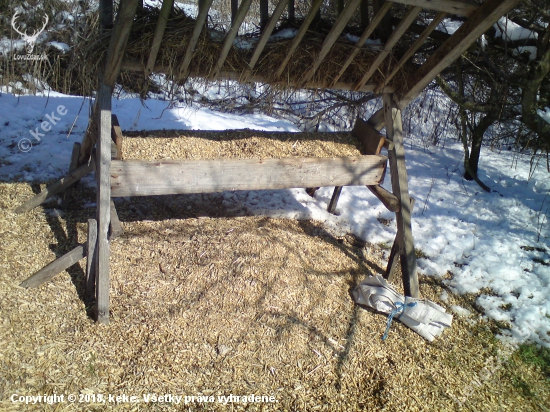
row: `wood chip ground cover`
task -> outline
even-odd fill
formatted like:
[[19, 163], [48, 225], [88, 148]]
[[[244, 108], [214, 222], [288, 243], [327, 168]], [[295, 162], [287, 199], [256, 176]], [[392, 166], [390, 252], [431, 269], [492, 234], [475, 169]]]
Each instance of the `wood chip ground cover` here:
[[[513, 356], [498, 360], [502, 347], [492, 335], [492, 325], [473, 318], [456, 317], [452, 328], [431, 345], [396, 321], [386, 342], [381, 341], [387, 318], [353, 304], [349, 291], [367, 275], [380, 273], [386, 265], [382, 250], [374, 245], [358, 246], [351, 237], [336, 238], [317, 222], [272, 219], [260, 216], [235, 216], [224, 208], [216, 195], [137, 198], [116, 203], [126, 233], [111, 243], [111, 323], [107, 326], [94, 323], [83, 303], [84, 260], [37, 289], [23, 290], [18, 283], [86, 238], [86, 219], [95, 215], [95, 208], [81, 208], [83, 201], [93, 201], [93, 190], [78, 187], [74, 207], [58, 216], [51, 203], [20, 216], [12, 211], [33, 194], [33, 184], [0, 183], [0, 312], [0, 410], [94, 411], [113, 410], [278, 410], [348, 410], [420, 411], [425, 410], [542, 411], [550, 409], [548, 381], [535, 366], [524, 364]], [[139, 403], [24, 405], [10, 402], [10, 395], [103, 394], [137, 396], [141, 401], [146, 394], [193, 396], [273, 395], [277, 403]], [[421, 278], [421, 295], [445, 306], [469, 304], [466, 299], [450, 295], [449, 302], [441, 302], [442, 282], [429, 278]]]

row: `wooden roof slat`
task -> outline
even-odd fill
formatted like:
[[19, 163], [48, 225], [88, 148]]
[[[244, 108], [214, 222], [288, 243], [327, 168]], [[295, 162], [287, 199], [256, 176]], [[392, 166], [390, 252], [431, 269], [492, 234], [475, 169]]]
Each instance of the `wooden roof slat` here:
[[345, 7], [341, 14], [339, 16], [334, 25], [322, 44], [321, 49], [311, 68], [310, 69], [303, 78], [304, 83], [308, 82], [313, 76], [335, 43], [358, 7], [361, 0], [351, 0]]
[[103, 76], [103, 83], [113, 88], [119, 75], [124, 54], [138, 5], [138, 0], [127, 0], [122, 8], [119, 12], [112, 32], [105, 60], [105, 68]]
[[212, 75], [212, 79], [216, 79], [220, 72], [227, 57], [231, 47], [233, 46], [233, 42], [237, 35], [240, 27], [250, 7], [252, 0], [243, 0], [234, 19], [234, 21], [228, 33], [226, 34], [220, 55], [215, 67], [214, 71]]
[[154, 35], [151, 46], [149, 57], [146, 65], [145, 72], [146, 77], [151, 74], [153, 70], [154, 66], [160, 47], [162, 40], [169, 16], [169, 15], [174, 3], [174, 0], [164, 0], [162, 4]]
[[184, 58], [179, 71], [178, 78], [183, 79], [188, 76], [189, 72], [189, 66], [197, 43], [201, 33], [203, 29], [211, 6], [214, 0], [202, 0], [205, 1], [201, 5], [197, 19], [190, 39], [188, 44]]
[[467, 50], [476, 39], [477, 39], [497, 21], [502, 16], [512, 9], [521, 0], [486, 0], [481, 6], [467, 21], [463, 23], [455, 33], [432, 54], [428, 59], [415, 73], [412, 78], [411, 86], [403, 94], [399, 100], [399, 106], [403, 107], [413, 99], [440, 73], [451, 64]]
[[395, 45], [407, 30], [408, 28], [414, 21], [422, 9], [421, 7], [412, 7], [407, 13], [397, 26], [384, 46], [384, 49], [379, 53], [377, 57], [363, 77], [355, 84], [354, 88], [358, 89], [368, 81], [376, 71], [391, 51]]
[[460, 0], [387, 0], [397, 3], [405, 5], [421, 7], [425, 9], [441, 12], [445, 12], [449, 14], [459, 15], [469, 17], [481, 6], [481, 5], [472, 1]]
[[376, 93], [380, 93], [384, 86], [386, 86], [400, 70], [404, 65], [424, 43], [428, 37], [442, 20], [447, 16], [448, 13], [442, 12], [437, 15], [421, 34], [418, 38], [402, 57], [395, 68], [390, 75], [386, 77], [384, 81], [380, 83], [375, 92]]
[[289, 1], [290, 0], [280, 0], [277, 6], [264, 29], [256, 46], [250, 61], [248, 65], [249, 67], [243, 77], [242, 81], [246, 82], [248, 77], [250, 76], [251, 72], [258, 60], [274, 29], [275, 28], [279, 18], [283, 12]]
[[317, 13], [323, 3], [323, 0], [314, 0], [314, 1], [308, 14], [304, 20], [298, 32], [294, 38], [290, 46], [287, 54], [285, 58], [279, 67], [276, 73], [275, 77], [279, 78], [283, 72], [293, 54], [306, 33], [310, 25], [316, 16]]
[[385, 2], [366, 29], [365, 30], [362, 35], [356, 43], [353, 50], [348, 57], [344, 63], [338, 74], [332, 81], [330, 88], [332, 88], [338, 81], [344, 73], [371, 34], [373, 33], [376, 28], [390, 9], [393, 3], [389, 2]]

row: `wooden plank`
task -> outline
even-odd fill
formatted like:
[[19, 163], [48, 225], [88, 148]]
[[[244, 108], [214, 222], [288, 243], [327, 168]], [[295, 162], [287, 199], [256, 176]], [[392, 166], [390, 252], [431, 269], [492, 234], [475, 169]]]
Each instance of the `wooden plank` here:
[[332, 214], [334, 214], [343, 187], [341, 186], [336, 186], [328, 206], [327, 211]]
[[338, 81], [352, 62], [366, 41], [374, 31], [378, 25], [382, 20], [386, 14], [391, 8], [393, 3], [387, 1], [376, 14], [369, 25], [365, 30], [362, 35], [356, 43], [353, 50], [348, 57], [337, 75], [333, 80], [330, 86], [332, 88]]
[[233, 46], [233, 42], [237, 35], [240, 27], [249, 9], [252, 0], [243, 0], [240, 6], [236, 16], [229, 31], [226, 35], [220, 53], [220, 55], [215, 65], [215, 67], [211, 77], [212, 79], [216, 79], [220, 73], [224, 63], [232, 46]]
[[241, 82], [246, 82], [250, 76], [252, 71], [267, 43], [273, 31], [289, 0], [280, 0], [273, 14], [267, 23], [263, 30], [259, 40], [255, 47], [253, 54], [248, 65], [248, 68], [242, 78]]
[[180, 80], [184, 79], [188, 76], [189, 72], [189, 66], [192, 58], [195, 51], [196, 46], [201, 33], [205, 25], [209, 10], [210, 10], [213, 0], [202, 0], [200, 4], [200, 8], [198, 16], [190, 39], [187, 46], [185, 55], [179, 70], [178, 77]]
[[111, 137], [111, 89], [107, 84], [101, 83], [98, 93], [99, 115], [99, 137], [97, 153], [98, 159], [97, 169], [96, 173], [98, 182], [96, 203], [97, 207], [97, 223], [98, 227], [97, 242], [96, 276], [97, 298], [97, 320], [101, 323], [107, 324], [109, 320], [109, 258], [110, 254], [108, 236], [110, 221], [110, 203], [111, 199], [110, 186], [110, 177], [111, 155], [110, 147]]
[[86, 244], [78, 246], [66, 254], [50, 263], [46, 266], [19, 284], [21, 287], [28, 288], [34, 288], [38, 287], [73, 265], [86, 256]]
[[[70, 163], [69, 168], [69, 174], [73, 173], [77, 168], [79, 155], [80, 153], [81, 143], [75, 142], [73, 146]], [[63, 203], [62, 205], [63, 209], [67, 209], [70, 203], [72, 195], [72, 191], [74, 184], [65, 189], [63, 196]]]
[[114, 157], [115, 160], [122, 160], [123, 157], [122, 152], [123, 137], [120, 125], [119, 124], [118, 119], [116, 115], [112, 114], [111, 121], [112, 127], [111, 134], [111, 138], [115, 144], [116, 148], [116, 154]]
[[369, 69], [357, 83], [354, 88], [358, 89], [366, 83], [378, 69], [387, 56], [388, 56], [393, 48], [409, 27], [414, 21], [422, 9], [419, 7], [414, 7], [408, 11], [404, 18], [400, 22], [390, 36], [383, 49], [378, 55], [374, 62], [371, 63]]
[[486, 0], [473, 14], [467, 21], [462, 24], [456, 32], [431, 55], [428, 59], [416, 72], [413, 76], [408, 89], [399, 97], [398, 106], [402, 108], [418, 95], [434, 78], [463, 54], [473, 42], [481, 36], [486, 31], [503, 15], [512, 9], [521, 0]]
[[469, 17], [478, 9], [480, 5], [474, 1], [456, 0], [387, 0], [396, 3], [406, 5], [420, 7], [424, 9], [432, 10], [445, 13]]
[[385, 137], [381, 133], [368, 123], [357, 117], [353, 130], [352, 128], [352, 135], [360, 141], [362, 149], [361, 153], [364, 155], [375, 155], [379, 154], [386, 141]]
[[287, 65], [298, 46], [301, 41], [306, 33], [308, 28], [315, 18], [318, 11], [323, 3], [323, 0], [314, 0], [310, 10], [306, 17], [302, 23], [298, 32], [292, 41], [290, 45], [287, 53], [284, 60], [280, 65], [275, 74], [275, 78], [279, 78], [282, 74]]
[[447, 15], [445, 12], [439, 13], [419, 36], [413, 44], [401, 58], [397, 65], [390, 75], [386, 77], [384, 81], [380, 83], [380, 84], [375, 91], [376, 94], [381, 93], [381, 91], [395, 76], [401, 69], [405, 64], [424, 43], [429, 36], [435, 29], [438, 25]]
[[116, 81], [120, 73], [120, 69], [136, 11], [139, 0], [125, 0], [123, 6], [119, 9], [107, 52], [106, 56], [104, 73], [103, 78], [103, 83], [108, 86], [113, 90]]
[[391, 174], [392, 192], [398, 199], [401, 206], [400, 210], [396, 213], [397, 229], [403, 279], [404, 290], [406, 296], [419, 297], [419, 291], [416, 262], [411, 224], [411, 214], [410, 199], [408, 189], [408, 182], [403, 141], [403, 135], [401, 117], [401, 112], [397, 108], [391, 94], [384, 94], [383, 99], [385, 116], [386, 134], [387, 138], [393, 142], [394, 148], [388, 152]]
[[327, 55], [353, 15], [358, 7], [361, 0], [350, 0], [341, 14], [340, 14], [332, 28], [322, 44], [321, 49], [308, 72], [304, 76], [302, 82], [307, 83], [313, 76]]
[[112, 239], [117, 237], [123, 234], [124, 232], [116, 210], [116, 208], [114, 203], [111, 199], [110, 204], [110, 222], [109, 239]]
[[387, 158], [383, 156], [356, 156], [337, 158], [306, 158], [258, 159], [228, 159], [172, 161], [113, 161], [111, 171], [112, 193], [113, 197], [195, 193], [207, 193], [240, 190], [263, 190], [308, 187], [379, 184], [384, 174]]
[[41, 204], [49, 198], [64, 190], [91, 172], [93, 168], [91, 164], [87, 164], [78, 168], [72, 173], [53, 184], [17, 208], [15, 209], [15, 213], [23, 213], [28, 211]]
[[169, 16], [173, 6], [175, 0], [163, 0], [157, 23], [155, 30], [154, 36], [152, 41], [150, 49], [149, 56], [146, 66], [145, 71], [146, 76], [148, 76], [152, 73], [160, 47]]
[[88, 219], [88, 227], [86, 249], [86, 258], [87, 256], [86, 268], [85, 300], [88, 304], [92, 302], [96, 299], [96, 289], [95, 280], [96, 282], [95, 269], [96, 264], [95, 261], [96, 257], [95, 253], [97, 240], [97, 221], [94, 219]]
[[[387, 265], [386, 270], [383, 276], [386, 279], [391, 282], [395, 282], [397, 281], [396, 277], [397, 273], [397, 264], [399, 253], [399, 243], [398, 241], [399, 235], [396, 235], [391, 250]], [[415, 201], [411, 196], [411, 214], [413, 209]]]

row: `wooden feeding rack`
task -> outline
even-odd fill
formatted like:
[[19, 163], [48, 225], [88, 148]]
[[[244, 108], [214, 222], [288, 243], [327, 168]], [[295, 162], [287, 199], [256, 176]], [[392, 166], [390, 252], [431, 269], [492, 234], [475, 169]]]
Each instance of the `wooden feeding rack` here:
[[[312, 23], [317, 20], [324, 1], [313, 0], [295, 35], [285, 46], [285, 55], [268, 70], [261, 66], [270, 46], [270, 36], [283, 19], [294, 20], [294, 0], [281, 0], [273, 5], [270, 17], [268, 0], [260, 0], [259, 37], [249, 54], [235, 51], [234, 41], [251, 6], [251, 0], [232, 0], [231, 26], [217, 46], [213, 65], [201, 72], [196, 62], [200, 57], [199, 41], [207, 29], [206, 23], [212, 0], [198, 0], [198, 13], [177, 60], [175, 76], [184, 82], [189, 76], [205, 77], [212, 80], [229, 79], [245, 82], [259, 82], [301, 88], [326, 88], [350, 90], [381, 94], [384, 106], [366, 121], [358, 119], [352, 132], [361, 142], [361, 156], [340, 158], [303, 158], [256, 160], [160, 161], [149, 162], [112, 160], [111, 141], [120, 141], [120, 130], [111, 112], [111, 95], [121, 70], [141, 71], [146, 76], [157, 71], [166, 71], [162, 56], [173, 0], [165, 0], [162, 4], [147, 55], [140, 60], [127, 60], [125, 53], [140, 0], [125, 0], [121, 4], [112, 30], [112, 0], [100, 0], [101, 30], [111, 29], [110, 41], [105, 56], [105, 64], [88, 130], [81, 146], [74, 149], [69, 175], [17, 209], [20, 213], [36, 206], [50, 196], [64, 190], [90, 171], [95, 169], [97, 184], [97, 218], [89, 221], [88, 241], [52, 263], [21, 284], [28, 287], [38, 286], [86, 256], [87, 296], [96, 302], [98, 320], [107, 324], [109, 316], [109, 239], [121, 231], [112, 197], [188, 193], [304, 187], [311, 193], [319, 186], [336, 186], [328, 209], [333, 213], [343, 185], [366, 185], [396, 217], [397, 233], [385, 276], [394, 278], [396, 259], [400, 257], [405, 295], [419, 297], [419, 291], [411, 223], [411, 211], [414, 201], [409, 197], [401, 118], [401, 110], [412, 100], [440, 73], [458, 58], [503, 15], [515, 6], [520, 0], [487, 0], [482, 3], [463, 0], [351, 0], [339, 3], [338, 14], [313, 55], [307, 69], [292, 79], [288, 74]], [[318, 73], [327, 71], [326, 61], [335, 59], [334, 49], [340, 47], [341, 36], [354, 15], [361, 15], [362, 34], [348, 52], [339, 55], [335, 72], [319, 78]], [[366, 41], [375, 34], [385, 42], [365, 67], [357, 66], [357, 58], [363, 51]], [[440, 46], [419, 66], [411, 62], [428, 37], [441, 40]], [[452, 35], [435, 32], [436, 26], [448, 15], [458, 15], [465, 20]], [[392, 81], [407, 64], [415, 69], [407, 74], [407, 82], [399, 87], [392, 86]], [[396, 65], [384, 64], [404, 39], [413, 39], [396, 58]], [[389, 159], [392, 192], [380, 187]], [[430, 25], [424, 26], [418, 20], [420, 13], [433, 13]], [[402, 17], [394, 22], [390, 10], [400, 7]], [[231, 53], [237, 53], [245, 64], [240, 64]], [[228, 69], [228, 55], [235, 64]], [[387, 157], [380, 155], [382, 148], [387, 148]]]

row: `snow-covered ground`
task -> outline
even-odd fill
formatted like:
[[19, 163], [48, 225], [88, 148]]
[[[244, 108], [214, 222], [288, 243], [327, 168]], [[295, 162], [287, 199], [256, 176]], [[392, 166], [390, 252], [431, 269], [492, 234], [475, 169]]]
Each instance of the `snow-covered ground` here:
[[[531, 170], [530, 156], [509, 151], [497, 152], [484, 149], [480, 167], [480, 177], [493, 191], [487, 194], [474, 183], [462, 179], [462, 146], [447, 135], [444, 145], [426, 148], [423, 137], [431, 133], [429, 121], [414, 126], [415, 136], [407, 137], [406, 144], [410, 191], [416, 202], [413, 214], [413, 233], [417, 247], [425, 257], [418, 259], [419, 271], [431, 276], [442, 277], [451, 271], [452, 279], [445, 281], [455, 293], [472, 293], [478, 295], [477, 301], [488, 317], [511, 324], [511, 329], [503, 331], [503, 336], [518, 342], [532, 341], [550, 347], [550, 180], [544, 160], [535, 170]], [[16, 96], [4, 91], [0, 96], [0, 181], [45, 181], [63, 176], [66, 172], [73, 143], [81, 140], [86, 129], [90, 102], [82, 98], [52, 93], [41, 96]], [[276, 191], [226, 192], [223, 200], [227, 207], [242, 205], [248, 213], [277, 217], [320, 220], [329, 229], [340, 234], [353, 233], [372, 243], [391, 245], [395, 235], [395, 219], [365, 187], [345, 187], [342, 193], [335, 216], [325, 212], [334, 188], [321, 188], [312, 199], [301, 189]], [[147, 100], [143, 106], [137, 98], [113, 100], [113, 111], [117, 114], [123, 130], [184, 129], [220, 130], [229, 129], [246, 129], [281, 131], [299, 131], [292, 123], [260, 114], [242, 115], [215, 112], [195, 104], [171, 108], [167, 101]], [[390, 179], [387, 175], [384, 186], [389, 189]]]

